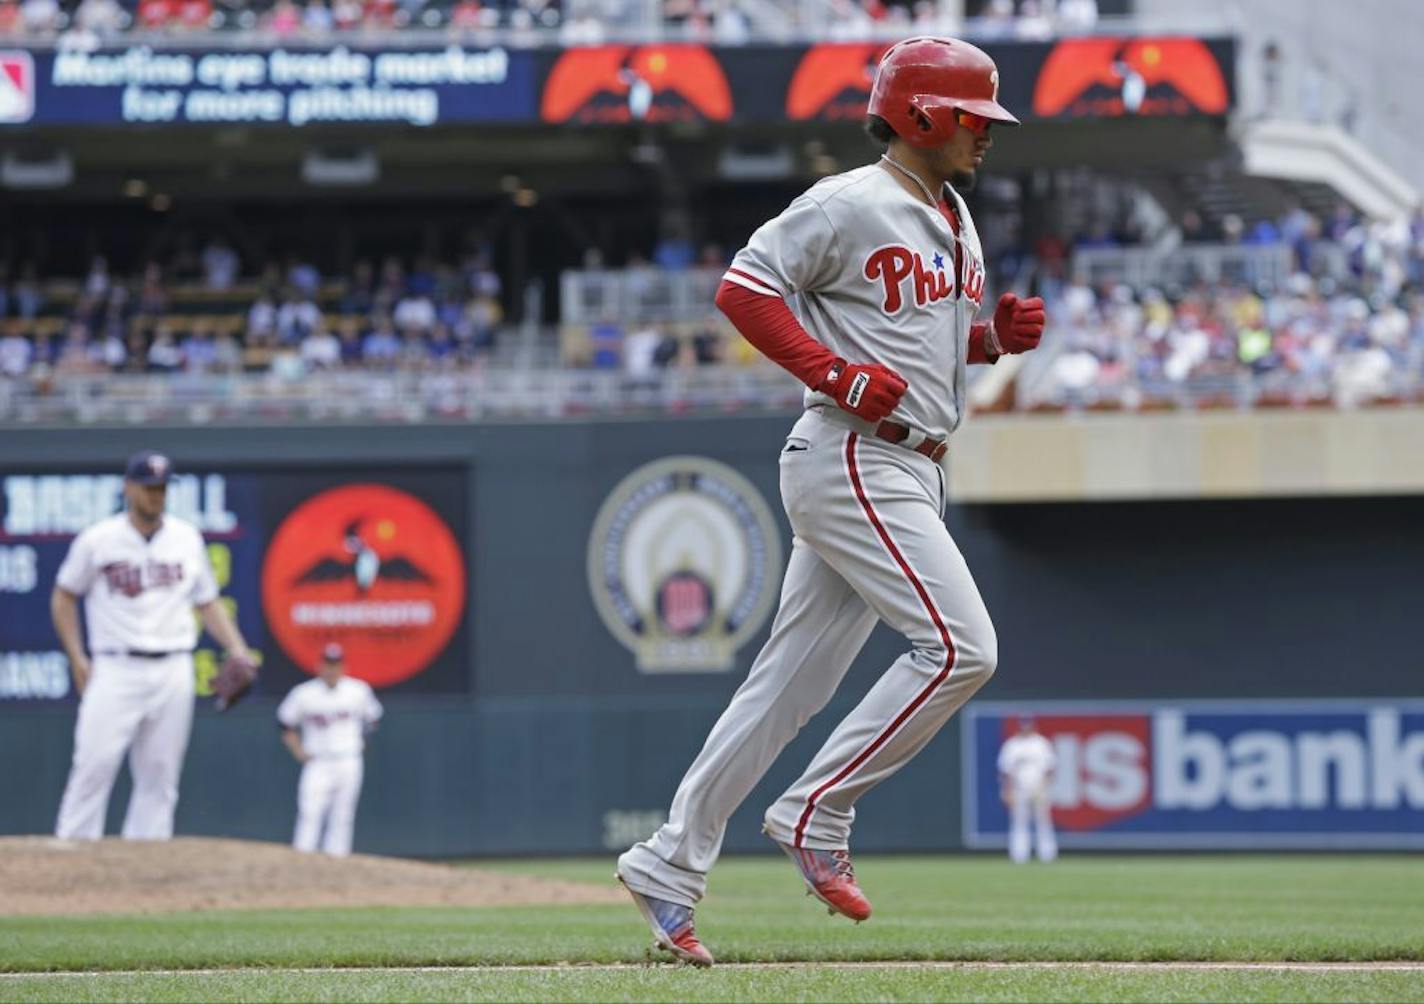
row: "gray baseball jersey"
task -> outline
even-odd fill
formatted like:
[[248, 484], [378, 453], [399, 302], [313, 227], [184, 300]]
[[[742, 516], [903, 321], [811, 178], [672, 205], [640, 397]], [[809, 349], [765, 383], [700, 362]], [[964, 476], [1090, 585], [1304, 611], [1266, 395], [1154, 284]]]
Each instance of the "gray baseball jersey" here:
[[[784, 846], [828, 850], [847, 849], [858, 798], [907, 763], [994, 671], [998, 654], [994, 630], [969, 570], [942, 519], [946, 498], [942, 467], [922, 454], [866, 435], [868, 426], [814, 392], [780, 454], [782, 500], [795, 537], [770, 638], [678, 787], [665, 826], [618, 858], [618, 873], [631, 890], [689, 907], [702, 897], [729, 819], [784, 747], [833, 694], [878, 620], [905, 636], [910, 645], [832, 733], [803, 774], [764, 814], [764, 832]], [[946, 188], [961, 223], [961, 240], [940, 211], [909, 194], [883, 166], [869, 166], [820, 182], [757, 232], [734, 260], [726, 278], [758, 293], [788, 297], [809, 334], [851, 362], [879, 363], [900, 372], [910, 386], [894, 417], [936, 438], [946, 436], [961, 420], [969, 328], [985, 286], [980, 246], [961, 199]]]
[[[969, 330], [981, 303], [985, 277], [981, 245], [963, 201], [951, 188], [945, 188], [962, 226], [957, 236], [942, 213], [906, 191], [892, 174], [876, 164], [820, 181], [775, 218], [759, 228], [735, 258], [726, 278], [754, 292], [786, 297], [809, 335], [852, 363], [879, 363], [899, 373], [910, 386], [892, 417], [939, 440], [954, 430], [962, 419]], [[808, 390], [805, 403], [835, 404], [833, 399]]]

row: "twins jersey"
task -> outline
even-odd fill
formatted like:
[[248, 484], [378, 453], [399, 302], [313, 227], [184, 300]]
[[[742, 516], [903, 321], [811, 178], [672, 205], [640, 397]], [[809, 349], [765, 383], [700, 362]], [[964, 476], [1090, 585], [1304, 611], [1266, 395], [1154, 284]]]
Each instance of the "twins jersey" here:
[[383, 709], [368, 683], [343, 675], [333, 688], [319, 678], [302, 683], [290, 691], [277, 710], [278, 721], [287, 728], [299, 729], [302, 747], [315, 759], [357, 756], [363, 752], [365, 730], [381, 718]]
[[1050, 740], [1037, 733], [1015, 734], [1003, 744], [998, 757], [997, 768], [1000, 773], [1007, 775], [1020, 790], [1036, 791], [1042, 788], [1057, 762], [1055, 750]]
[[57, 576], [57, 586], [84, 599], [88, 645], [92, 653], [192, 651], [199, 635], [192, 607], [213, 601], [219, 594], [201, 533], [189, 523], [166, 514], [156, 532], [147, 540], [122, 512], [93, 524], [75, 538]]
[[[958, 426], [964, 412], [966, 360], [969, 332], [983, 296], [985, 276], [981, 246], [963, 200], [947, 185], [944, 191], [961, 224], [957, 236], [941, 211], [909, 193], [886, 168], [872, 164], [819, 182], [755, 232], [735, 258], [725, 278], [753, 292], [785, 297], [809, 335], [851, 363], [878, 363], [898, 372], [910, 386], [892, 416], [934, 438], [944, 438]], [[808, 390], [805, 404], [836, 404], [830, 397]]]

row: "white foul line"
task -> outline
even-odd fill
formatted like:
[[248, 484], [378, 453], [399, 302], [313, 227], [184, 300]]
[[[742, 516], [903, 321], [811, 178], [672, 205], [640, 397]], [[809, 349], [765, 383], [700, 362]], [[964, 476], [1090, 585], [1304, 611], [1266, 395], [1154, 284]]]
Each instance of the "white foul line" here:
[[[714, 969], [753, 970], [797, 969], [811, 967], [848, 970], [871, 969], [913, 969], [961, 971], [1034, 970], [1096, 970], [1134, 972], [1211, 971], [1306, 972], [1424, 972], [1424, 961], [1330, 962], [1162, 961], [1151, 962], [1109, 961], [898, 961], [827, 961], [718, 963]], [[669, 962], [639, 963], [591, 963], [567, 962], [550, 964], [415, 966], [251, 967], [218, 967], [181, 969], [75, 970], [0, 973], [0, 980], [42, 978], [240, 975], [244, 973], [279, 974], [349, 974], [392, 973], [467, 974], [632, 971], [655, 969], [669, 970], [681, 967]]]

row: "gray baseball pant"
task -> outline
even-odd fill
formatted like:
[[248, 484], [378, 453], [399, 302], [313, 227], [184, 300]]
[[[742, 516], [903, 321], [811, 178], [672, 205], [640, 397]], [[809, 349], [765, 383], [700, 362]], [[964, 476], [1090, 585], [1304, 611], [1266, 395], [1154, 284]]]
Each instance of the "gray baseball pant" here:
[[765, 813], [764, 832], [781, 843], [815, 849], [847, 849], [856, 799], [906, 764], [992, 675], [998, 655], [993, 625], [966, 564], [943, 522], [945, 495], [942, 468], [923, 455], [864, 435], [864, 429], [847, 415], [812, 408], [795, 425], [780, 458], [782, 500], [795, 535], [771, 636], [678, 787], [666, 823], [648, 840], [629, 849], [618, 859], [618, 872], [630, 889], [691, 907], [705, 894], [707, 874], [718, 857], [727, 821], [790, 740], [829, 701], [879, 618], [906, 637], [912, 647], [895, 661], [830, 736], [800, 778]]

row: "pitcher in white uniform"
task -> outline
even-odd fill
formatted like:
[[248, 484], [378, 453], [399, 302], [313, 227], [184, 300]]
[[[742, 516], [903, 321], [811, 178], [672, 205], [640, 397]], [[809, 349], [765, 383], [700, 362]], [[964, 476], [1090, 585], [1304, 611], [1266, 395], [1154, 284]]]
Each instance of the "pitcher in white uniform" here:
[[320, 850], [335, 857], [351, 854], [356, 811], [363, 780], [363, 756], [366, 734], [375, 727], [384, 710], [368, 683], [346, 676], [343, 649], [335, 642], [324, 647], [316, 678], [295, 686], [276, 710], [284, 744], [303, 767], [298, 785], [297, 816], [293, 844], [296, 849], [307, 852]]
[[[172, 836], [181, 769], [191, 729], [194, 698], [193, 650], [198, 638], [194, 607], [211, 635], [231, 653], [248, 654], [241, 634], [221, 603], [202, 536], [195, 527], [164, 511], [172, 464], [160, 453], [144, 452], [129, 458], [123, 488], [127, 510], [95, 523], [77, 536], [58, 572], [50, 603], [54, 626], [68, 658], [80, 701], [72, 764], [58, 814], [56, 836], [69, 839], [100, 839], [110, 796], [123, 756], [128, 753], [133, 788], [122, 829], [125, 839], [166, 839]], [[78, 610], [83, 600], [87, 641], [81, 636]]]
[[997, 761], [1002, 799], [1010, 812], [1009, 857], [1016, 863], [1028, 862], [1031, 848], [1030, 822], [1035, 830], [1037, 852], [1041, 861], [1055, 860], [1058, 852], [1051, 812], [1051, 787], [1057, 759], [1052, 742], [1036, 731], [1032, 718], [1024, 717], [1019, 720], [1018, 731], [1001, 746]]
[[910, 646], [837, 727], [802, 775], [764, 814], [764, 830], [798, 866], [808, 890], [835, 912], [861, 922], [872, 912], [851, 868], [849, 846], [857, 799], [908, 762], [995, 670], [996, 635], [975, 583], [943, 520], [946, 501], [943, 461], [965, 409], [965, 367], [1036, 347], [1045, 323], [1042, 301], [1004, 294], [989, 323], [975, 320], [986, 283], [980, 242], [962, 197], [991, 143], [990, 126], [1018, 121], [997, 102], [998, 72], [987, 54], [957, 39], [917, 38], [890, 47], [877, 69], [866, 128], [888, 148], [880, 161], [819, 182], [751, 236], [725, 275], [716, 302], [748, 340], [807, 384], [806, 409], [781, 451], [781, 493], [795, 537], [771, 637], [676, 791], [665, 826], [618, 858], [617, 871], [661, 947], [694, 964], [710, 965], [713, 957], [696, 937], [691, 916], [721, 847], [727, 820], [798, 730], [830, 699], [878, 620], [905, 636]]

